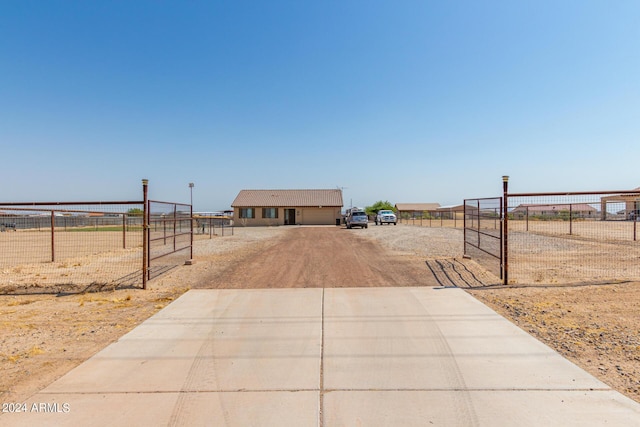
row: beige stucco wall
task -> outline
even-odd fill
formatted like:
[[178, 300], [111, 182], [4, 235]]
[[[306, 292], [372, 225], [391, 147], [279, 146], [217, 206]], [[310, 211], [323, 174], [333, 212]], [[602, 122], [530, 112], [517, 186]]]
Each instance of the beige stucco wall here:
[[278, 207], [278, 218], [262, 218], [262, 207], [254, 207], [256, 218], [240, 218], [240, 208], [234, 208], [234, 226], [271, 226], [284, 225], [285, 221], [285, 209], [296, 209], [296, 224], [303, 225], [335, 225], [337, 219], [341, 218], [341, 207], [324, 207], [320, 208], [316, 207]]

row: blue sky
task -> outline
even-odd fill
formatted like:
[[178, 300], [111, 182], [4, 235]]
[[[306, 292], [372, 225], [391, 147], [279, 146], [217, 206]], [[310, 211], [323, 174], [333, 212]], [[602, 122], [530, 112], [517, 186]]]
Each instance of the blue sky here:
[[140, 200], [142, 178], [150, 179], [150, 196], [156, 200], [189, 201], [188, 182], [194, 182], [194, 209], [202, 211], [228, 208], [240, 189], [344, 188], [345, 205], [367, 206], [377, 201], [460, 203], [466, 198], [500, 195], [502, 174], [511, 175], [510, 187], [513, 192], [614, 190], [640, 187], [640, 4], [637, 0], [433, 1], [101, 1], [14, 1], [0, 0], [0, 155], [2, 159], [0, 201], [105, 200]]

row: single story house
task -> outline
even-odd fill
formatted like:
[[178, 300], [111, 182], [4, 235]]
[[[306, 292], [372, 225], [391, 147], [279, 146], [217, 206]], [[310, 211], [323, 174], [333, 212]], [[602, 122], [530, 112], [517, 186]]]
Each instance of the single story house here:
[[598, 213], [597, 209], [590, 205], [583, 203], [566, 203], [564, 204], [523, 204], [519, 205], [510, 212], [515, 218], [521, 218], [537, 216], [552, 217], [560, 217], [565, 214], [568, 217], [569, 212], [571, 212], [573, 218], [596, 218]]
[[341, 220], [341, 212], [343, 204], [342, 189], [319, 189], [291, 190], [241, 190], [231, 205], [233, 209], [234, 225], [251, 226], [300, 225], [339, 225]]
[[399, 218], [403, 218], [407, 219], [414, 218], [422, 218], [425, 212], [434, 212], [440, 207], [440, 203], [396, 203], [395, 208]]

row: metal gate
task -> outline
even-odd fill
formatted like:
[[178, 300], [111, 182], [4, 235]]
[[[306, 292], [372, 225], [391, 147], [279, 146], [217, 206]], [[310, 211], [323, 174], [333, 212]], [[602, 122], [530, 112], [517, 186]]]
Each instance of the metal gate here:
[[503, 208], [503, 198], [496, 198], [464, 199], [464, 256], [475, 260], [489, 271], [504, 280], [504, 241], [502, 216]]
[[486, 269], [499, 277], [504, 285], [519, 283], [555, 284], [562, 283], [607, 283], [629, 280], [635, 281], [640, 280], [640, 240], [638, 236], [638, 218], [640, 214], [640, 189], [617, 191], [535, 193], [508, 193], [508, 176], [503, 176], [503, 197], [470, 199], [465, 199], [464, 210], [464, 256], [475, 260]]
[[146, 214], [147, 220], [146, 234], [147, 244], [147, 261], [144, 273], [145, 281], [150, 280], [192, 259], [193, 253], [193, 234], [192, 205], [169, 202], [154, 201], [150, 200], [147, 204]]
[[22, 292], [33, 288], [39, 292], [57, 292], [61, 289], [95, 289], [107, 286], [139, 286], [141, 277], [145, 290], [147, 281], [191, 259], [193, 254], [193, 229], [192, 208], [190, 204], [148, 201], [148, 179], [143, 182], [143, 201], [35, 202], [18, 202], [0, 203], [0, 267], [4, 271], [0, 281], [0, 292]]
[[190, 261], [193, 256], [193, 212], [192, 205], [179, 203], [148, 200], [148, 182], [145, 178], [143, 182], [144, 222], [143, 227], [143, 289], [146, 289], [147, 281], [173, 268]]

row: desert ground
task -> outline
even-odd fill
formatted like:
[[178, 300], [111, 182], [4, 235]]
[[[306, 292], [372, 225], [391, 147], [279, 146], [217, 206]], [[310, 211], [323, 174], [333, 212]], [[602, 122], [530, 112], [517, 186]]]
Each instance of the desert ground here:
[[[280, 227], [236, 228], [234, 234], [195, 241], [193, 265], [179, 267], [149, 282], [147, 291], [135, 288], [103, 289], [99, 292], [82, 292], [82, 288], [68, 289], [55, 293], [34, 293], [32, 286], [13, 285], [0, 290], [0, 364], [3, 374], [0, 378], [0, 392], [2, 402], [20, 402], [59, 377], [129, 331], [189, 289], [202, 288], [349, 287], [386, 286], [459, 286], [615, 389], [640, 402], [640, 333], [636, 316], [640, 307], [640, 282], [560, 283], [543, 285], [534, 281], [506, 286], [472, 260], [462, 259], [463, 249], [462, 229], [403, 226], [375, 226], [366, 229], [347, 230], [343, 227]], [[114, 252], [94, 257], [117, 257]]]

